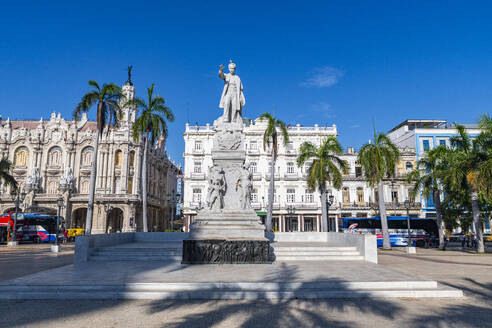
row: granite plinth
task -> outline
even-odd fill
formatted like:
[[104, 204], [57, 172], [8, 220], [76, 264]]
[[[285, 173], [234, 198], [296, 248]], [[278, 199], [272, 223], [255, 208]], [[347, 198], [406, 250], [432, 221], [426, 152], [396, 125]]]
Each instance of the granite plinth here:
[[261, 240], [225, 239], [191, 239], [187, 240], [183, 240], [182, 264], [253, 264], [270, 263], [270, 248], [269, 241], [265, 239]]

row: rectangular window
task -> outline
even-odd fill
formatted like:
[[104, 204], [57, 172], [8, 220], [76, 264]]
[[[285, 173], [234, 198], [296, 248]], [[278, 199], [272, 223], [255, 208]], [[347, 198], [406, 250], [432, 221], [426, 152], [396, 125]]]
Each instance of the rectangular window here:
[[294, 203], [295, 201], [295, 189], [287, 189], [287, 203]]
[[398, 191], [392, 191], [391, 196], [392, 194], [392, 202], [397, 203], [398, 203]]
[[356, 166], [355, 169], [355, 176], [358, 177], [362, 177], [362, 167], [360, 166]]
[[315, 218], [311, 217], [304, 217], [304, 231], [315, 231], [315, 225], [316, 221]]
[[253, 173], [257, 173], [257, 163], [255, 162], [250, 162], [250, 172]]
[[293, 174], [295, 173], [295, 169], [294, 164], [295, 163], [289, 162], [287, 164], [287, 173], [289, 174]]
[[194, 188], [193, 191], [193, 202], [196, 203], [200, 203], [201, 201], [201, 189], [199, 188]]
[[304, 200], [305, 198], [305, 203], [314, 203], [314, 196], [311, 190], [307, 189], [305, 191], [305, 195]]
[[195, 161], [194, 164], [194, 173], [199, 173], [203, 172], [201, 170], [201, 161]]
[[194, 146], [194, 150], [195, 150], [199, 151], [202, 150], [202, 141], [197, 140], [196, 142], [195, 140]]
[[446, 140], [440, 140], [439, 143], [439, 145], [444, 146], [446, 146]]
[[430, 145], [429, 140], [423, 140], [423, 147], [424, 151], [429, 151], [430, 147]]
[[257, 150], [258, 148], [257, 141], [250, 141], [250, 147], [248, 147], [252, 150]]

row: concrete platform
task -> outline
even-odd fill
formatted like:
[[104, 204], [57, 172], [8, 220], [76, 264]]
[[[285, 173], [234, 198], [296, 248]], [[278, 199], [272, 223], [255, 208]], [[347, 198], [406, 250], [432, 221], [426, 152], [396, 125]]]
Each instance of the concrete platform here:
[[464, 296], [460, 290], [441, 286], [435, 281], [431, 281], [396, 272], [375, 264], [360, 261], [300, 262], [295, 261], [266, 264], [182, 265], [178, 262], [161, 263], [157, 262], [130, 261], [120, 262], [88, 262], [84, 264], [70, 265], [7, 281], [0, 284], [0, 299], [198, 299], [282, 299], [303, 298], [308, 299], [345, 298], [420, 297], [457, 298]]

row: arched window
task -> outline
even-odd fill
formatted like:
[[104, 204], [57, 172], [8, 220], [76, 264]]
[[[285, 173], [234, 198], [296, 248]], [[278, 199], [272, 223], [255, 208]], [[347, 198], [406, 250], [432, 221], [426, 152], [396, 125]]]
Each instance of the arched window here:
[[48, 180], [47, 187], [47, 194], [56, 194], [58, 190], [58, 179], [54, 178], [52, 178]]
[[122, 152], [121, 150], [117, 150], [115, 154], [115, 168], [121, 169], [122, 163]]
[[93, 147], [89, 146], [83, 149], [81, 155], [81, 165], [84, 166], [89, 166], [92, 164], [93, 152]]
[[350, 199], [349, 188], [347, 187], [345, 187], [342, 189], [343, 203], [346, 205], [350, 204]]
[[88, 194], [89, 192], [89, 185], [90, 183], [89, 178], [85, 178], [81, 180], [80, 185], [80, 194]]
[[15, 151], [14, 158], [14, 166], [19, 167], [26, 167], [28, 166], [29, 152], [27, 148], [28, 147], [20, 147]]
[[50, 149], [48, 155], [48, 166], [61, 166], [62, 155], [62, 151], [60, 147], [56, 146]]

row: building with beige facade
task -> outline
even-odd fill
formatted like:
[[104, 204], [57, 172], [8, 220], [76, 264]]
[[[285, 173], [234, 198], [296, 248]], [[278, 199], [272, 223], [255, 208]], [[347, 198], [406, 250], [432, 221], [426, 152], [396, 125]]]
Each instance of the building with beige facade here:
[[[62, 211], [66, 228], [85, 228], [91, 166], [93, 161], [93, 146], [96, 129], [96, 122], [88, 120], [87, 115], [83, 115], [80, 121], [66, 120], [53, 112], [49, 120], [31, 121], [22, 121], [0, 120], [0, 156], [8, 158], [13, 164], [13, 175], [27, 195], [21, 210], [31, 212], [51, 213], [55, 214], [57, 210], [57, 199], [62, 196], [65, 205]], [[146, 187], [148, 191], [148, 223], [149, 231], [163, 231], [169, 228], [171, 215], [177, 205], [169, 199], [175, 199], [177, 176], [181, 174], [181, 169], [167, 158], [164, 139], [153, 147], [149, 147], [147, 170], [149, 177], [147, 186], [141, 186], [140, 175], [142, 167], [143, 142], [135, 142], [132, 137], [131, 129], [137, 114], [137, 108], [123, 108], [123, 117], [119, 127], [105, 130], [99, 143], [97, 162], [96, 191], [92, 233], [142, 231], [142, 207], [141, 188]], [[15, 210], [7, 187], [0, 184], [0, 213]], [[122, 88], [126, 99], [134, 98], [135, 90], [130, 80]]]

